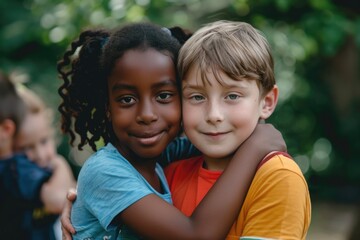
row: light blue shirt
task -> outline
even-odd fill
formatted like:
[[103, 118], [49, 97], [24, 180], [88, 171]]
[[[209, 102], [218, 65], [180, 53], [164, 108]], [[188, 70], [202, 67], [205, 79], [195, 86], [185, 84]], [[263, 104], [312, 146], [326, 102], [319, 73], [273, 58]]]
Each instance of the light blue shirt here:
[[[71, 220], [74, 227], [77, 233], [73, 235], [73, 239], [89, 240], [102, 239], [140, 239], [124, 225], [120, 227], [111, 224], [114, 218], [125, 209], [135, 202], [150, 194], [155, 194], [168, 202], [172, 204], [170, 191], [163, 171], [160, 165], [156, 164], [156, 171], [165, 193], [161, 194], [154, 189], [143, 177], [117, 150], [111, 143], [100, 149], [87, 160], [81, 170], [78, 179], [77, 198], [72, 207]], [[198, 154], [197, 150], [192, 146], [186, 138], [179, 138], [172, 143], [159, 160], [166, 164], [172, 159], [184, 158]]]
[[135, 238], [135, 236], [123, 236], [128, 234], [133, 235], [124, 225], [120, 228], [111, 224], [112, 220], [127, 207], [149, 194], [155, 194], [162, 198], [167, 202], [172, 203], [169, 188], [163, 171], [159, 164], [156, 165], [156, 170], [163, 188], [164, 194], [158, 193], [143, 177], [117, 150], [112, 144], [108, 144], [90, 157], [85, 163], [80, 172], [78, 179], [78, 192], [77, 199], [72, 207], [71, 221], [77, 232], [73, 237], [74, 240], [79, 239], [84, 239], [88, 240], [93, 239], [117, 239]]

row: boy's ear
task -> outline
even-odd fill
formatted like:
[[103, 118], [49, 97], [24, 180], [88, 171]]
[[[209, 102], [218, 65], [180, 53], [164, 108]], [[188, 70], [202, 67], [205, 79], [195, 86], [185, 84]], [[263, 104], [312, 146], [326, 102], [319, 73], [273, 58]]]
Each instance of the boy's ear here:
[[16, 130], [15, 122], [10, 119], [6, 119], [1, 123], [0, 124], [0, 134], [1, 140], [6, 139], [10, 139], [14, 138], [14, 137]]
[[275, 84], [274, 87], [262, 98], [261, 102], [262, 102], [260, 117], [262, 119], [266, 119], [271, 116], [271, 115], [274, 111], [277, 104], [278, 98], [278, 88]]

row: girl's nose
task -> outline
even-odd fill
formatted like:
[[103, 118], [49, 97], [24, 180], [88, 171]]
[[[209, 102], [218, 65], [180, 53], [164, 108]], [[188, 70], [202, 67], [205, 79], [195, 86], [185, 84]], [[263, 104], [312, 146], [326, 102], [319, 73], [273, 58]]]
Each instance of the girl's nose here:
[[141, 123], [142, 124], [149, 124], [157, 120], [158, 118], [158, 116], [156, 112], [156, 107], [154, 103], [150, 100], [146, 100], [148, 101], [144, 101], [140, 104], [138, 113], [137, 118], [137, 122]]

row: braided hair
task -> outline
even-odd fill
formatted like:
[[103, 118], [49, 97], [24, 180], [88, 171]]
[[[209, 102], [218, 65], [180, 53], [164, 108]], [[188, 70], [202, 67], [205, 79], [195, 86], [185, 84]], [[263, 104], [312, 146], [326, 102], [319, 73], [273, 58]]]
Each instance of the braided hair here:
[[[122, 57], [126, 51], [137, 49], [145, 50], [151, 48], [168, 55], [174, 61], [174, 67], [176, 67], [178, 54], [180, 46], [192, 35], [184, 32], [181, 28], [177, 27], [166, 29], [150, 23], [132, 23], [120, 28], [110, 31], [104, 29], [94, 30], [88, 30], [81, 33], [78, 39], [72, 42], [69, 50], [65, 52], [62, 58], [57, 65], [57, 69], [63, 82], [58, 91], [62, 101], [58, 108], [61, 115], [61, 128], [64, 133], [69, 134], [71, 146], [73, 146], [77, 133], [81, 139], [77, 146], [81, 150], [84, 145], [89, 144], [92, 149], [96, 151], [96, 142], [103, 138], [105, 144], [109, 142], [114, 143], [116, 139], [112, 126], [106, 115], [108, 101], [107, 80], [111, 73], [115, 65], [116, 61]], [[180, 87], [180, 82], [178, 78], [177, 83]]]

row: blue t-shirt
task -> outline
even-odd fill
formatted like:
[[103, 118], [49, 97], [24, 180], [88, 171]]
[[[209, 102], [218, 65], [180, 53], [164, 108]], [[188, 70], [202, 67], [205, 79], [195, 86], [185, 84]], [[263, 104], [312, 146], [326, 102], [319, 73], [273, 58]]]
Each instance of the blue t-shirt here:
[[[121, 227], [112, 225], [112, 222], [116, 216], [132, 204], [144, 197], [150, 194], [155, 194], [169, 203], [172, 203], [170, 191], [163, 171], [160, 165], [156, 164], [156, 172], [159, 177], [164, 193], [160, 195], [145, 179], [117, 150], [113, 145], [109, 143], [91, 156], [85, 163], [80, 172], [78, 180], [77, 198], [72, 208], [71, 221], [77, 233], [73, 237], [74, 240], [81, 239], [139, 239], [139, 237], [123, 224]], [[186, 138], [180, 138], [171, 143], [160, 159], [165, 165], [172, 159], [184, 158], [198, 154], [198, 152]]]
[[33, 214], [35, 209], [40, 208], [42, 205], [39, 194], [42, 184], [48, 180], [51, 175], [51, 171], [39, 167], [35, 164], [31, 162], [23, 155], [15, 155], [7, 159], [0, 159], [0, 239], [50, 239], [49, 237], [52, 232], [52, 226], [48, 225], [49, 227], [44, 230], [42, 235], [34, 235], [34, 230], [38, 228]]

